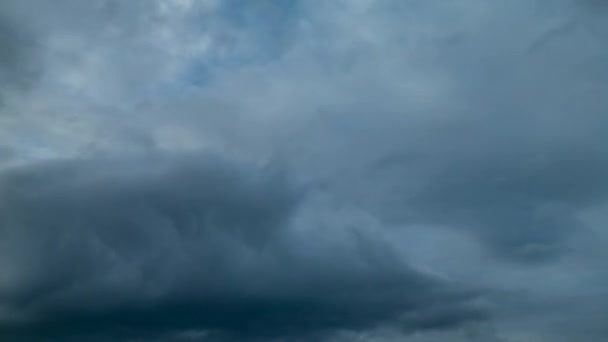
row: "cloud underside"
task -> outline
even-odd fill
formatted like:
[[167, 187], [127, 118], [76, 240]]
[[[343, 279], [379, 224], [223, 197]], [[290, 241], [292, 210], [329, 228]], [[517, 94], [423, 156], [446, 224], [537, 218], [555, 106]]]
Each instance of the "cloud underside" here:
[[251, 167], [214, 158], [157, 156], [139, 160], [94, 160], [45, 163], [6, 172], [0, 180], [2, 199], [0, 207], [3, 269], [2, 304], [9, 317], [0, 330], [9, 336], [107, 336], [146, 336], [189, 329], [216, 331], [249, 337], [295, 335], [326, 332], [335, 329], [367, 329], [387, 320], [402, 319], [404, 329], [435, 328], [483, 318], [484, 312], [467, 303], [476, 298], [474, 294], [409, 268], [389, 253], [381, 243], [363, 235], [336, 244], [332, 253], [324, 256], [308, 255], [317, 242], [291, 234], [289, 224], [301, 204], [303, 194], [292, 188], [280, 173], [270, 168]]

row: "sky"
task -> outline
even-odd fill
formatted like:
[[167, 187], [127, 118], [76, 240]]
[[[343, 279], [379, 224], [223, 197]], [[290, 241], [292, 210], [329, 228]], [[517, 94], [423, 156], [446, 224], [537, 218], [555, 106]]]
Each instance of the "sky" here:
[[229, 341], [573, 342], [608, 341], [608, 249], [608, 3], [602, 0], [130, 0], [4, 0], [0, 2], [0, 339], [4, 341]]

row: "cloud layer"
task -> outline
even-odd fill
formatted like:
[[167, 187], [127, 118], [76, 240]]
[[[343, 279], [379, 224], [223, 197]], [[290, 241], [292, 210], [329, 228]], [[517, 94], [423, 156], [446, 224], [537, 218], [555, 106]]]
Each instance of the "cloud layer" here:
[[18, 340], [174, 340], [483, 341], [605, 341], [607, 334], [601, 319], [608, 313], [605, 243], [608, 201], [607, 111], [608, 71], [608, 9], [602, 1], [456, 1], [282, 1], [254, 2], [233, 0], [63, 1], [52, 4], [11, 0], [0, 5], [0, 118], [0, 337]]
[[[406, 314], [417, 315], [403, 320], [414, 328], [448, 326], [483, 317], [481, 309], [466, 305], [476, 294], [411, 269], [392, 254], [385, 245], [361, 232], [338, 239], [328, 234], [298, 232], [288, 228], [303, 198], [279, 173], [269, 169], [231, 163], [217, 158], [155, 156], [143, 159], [115, 160], [110, 159], [48, 162], [5, 172], [0, 182], [2, 198], [2, 299], [5, 322], [0, 330], [11, 336], [66, 336], [95, 333], [106, 337], [161, 333], [182, 329], [222, 331], [245, 337], [293, 335], [316, 333], [338, 328], [362, 329], [387, 319], [395, 319]], [[320, 243], [310, 239], [315, 235], [333, 250], [312, 252]]]

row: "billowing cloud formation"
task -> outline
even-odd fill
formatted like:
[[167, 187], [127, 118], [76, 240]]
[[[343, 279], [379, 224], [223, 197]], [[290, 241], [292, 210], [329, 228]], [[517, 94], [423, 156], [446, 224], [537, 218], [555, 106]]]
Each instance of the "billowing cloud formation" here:
[[288, 229], [302, 198], [280, 173], [267, 168], [248, 167], [214, 158], [181, 157], [127, 160], [107, 159], [43, 163], [5, 172], [0, 182], [1, 205], [2, 285], [0, 291], [4, 322], [0, 331], [9, 336], [91, 336], [122, 337], [159, 334], [181, 329], [216, 330], [249, 337], [317, 333], [340, 328], [365, 328], [387, 319], [401, 318], [414, 329], [457, 324], [462, 321], [484, 317], [483, 311], [467, 305], [473, 294], [411, 269], [393, 256], [388, 248], [361, 233], [338, 243], [321, 234], [334, 249], [329, 253], [308, 255], [318, 244], [310, 233], [302, 237]]
[[272, 1], [161, 0], [147, 1], [63, 1], [53, 4], [16, 0], [1, 3], [0, 42], [12, 48], [1, 54], [0, 159], [0, 264], [0, 333], [15, 338], [81, 339], [83, 331], [98, 339], [139, 338], [154, 340], [299, 339], [407, 341], [604, 341], [608, 335], [601, 318], [608, 314], [606, 291], [608, 175], [608, 98], [608, 9], [603, 1], [517, 0], [507, 2], [390, 0]]

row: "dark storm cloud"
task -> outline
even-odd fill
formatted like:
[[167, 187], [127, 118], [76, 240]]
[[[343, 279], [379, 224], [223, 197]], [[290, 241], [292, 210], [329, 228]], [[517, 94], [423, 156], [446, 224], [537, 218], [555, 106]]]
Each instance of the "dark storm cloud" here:
[[407, 330], [442, 328], [485, 317], [482, 310], [466, 303], [475, 298], [475, 294], [413, 270], [390, 253], [385, 246], [364, 235], [352, 235], [355, 252], [336, 249], [322, 260], [305, 254], [315, 245], [314, 235], [290, 236], [290, 222], [302, 203], [303, 193], [295, 188], [282, 173], [271, 167], [257, 167], [216, 158], [155, 156], [147, 158], [56, 161], [6, 170], [0, 177], [0, 258], [2, 266], [0, 296], [0, 334], [12, 338], [66, 338], [75, 336], [142, 337], [196, 329], [214, 331], [240, 339], [268, 336], [294, 336], [326, 332], [336, 329], [364, 329], [380, 323], [402, 319]]

